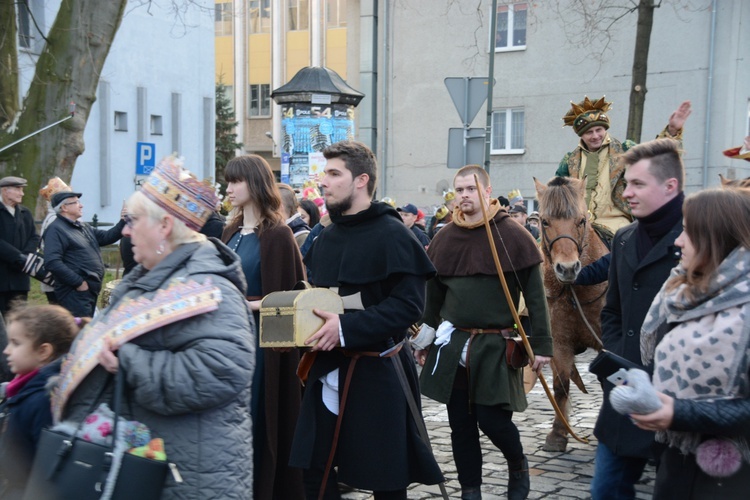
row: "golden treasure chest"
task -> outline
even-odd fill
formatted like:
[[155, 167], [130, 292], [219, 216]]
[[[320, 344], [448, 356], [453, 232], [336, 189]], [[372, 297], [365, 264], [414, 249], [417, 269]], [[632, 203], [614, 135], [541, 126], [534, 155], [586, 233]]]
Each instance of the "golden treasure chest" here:
[[304, 341], [320, 329], [324, 323], [323, 319], [313, 313], [313, 308], [341, 315], [344, 311], [342, 299], [338, 294], [326, 288], [310, 288], [311, 289], [275, 292], [269, 294], [262, 299], [260, 313], [260, 336], [259, 343], [261, 347], [311, 347], [305, 345]]

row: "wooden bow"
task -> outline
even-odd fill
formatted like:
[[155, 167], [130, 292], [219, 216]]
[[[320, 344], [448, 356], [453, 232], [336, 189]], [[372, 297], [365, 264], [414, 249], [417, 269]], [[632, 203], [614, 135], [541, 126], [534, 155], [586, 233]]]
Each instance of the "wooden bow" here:
[[[484, 225], [487, 232], [490, 248], [498, 275], [503, 288], [506, 299], [519, 332], [525, 349], [532, 365], [535, 357], [524, 329], [512, 298], [506, 281], [494, 241], [490, 225], [487, 209], [480, 185], [478, 177], [475, 173], [474, 178], [480, 201], [482, 212]], [[543, 374], [539, 370], [538, 377], [541, 382], [547, 396], [554, 409], [557, 416], [562, 422], [570, 435], [576, 440], [585, 444], [589, 443], [588, 439], [579, 437], [573, 430], [556, 402]]]

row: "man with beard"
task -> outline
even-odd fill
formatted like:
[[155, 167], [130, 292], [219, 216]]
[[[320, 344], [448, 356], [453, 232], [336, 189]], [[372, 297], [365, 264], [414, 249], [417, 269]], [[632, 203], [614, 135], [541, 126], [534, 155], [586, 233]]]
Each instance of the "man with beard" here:
[[428, 446], [420, 439], [415, 419], [421, 419], [421, 409], [416, 416], [410, 413], [404, 387], [399, 381], [394, 360], [402, 367], [408, 381], [409, 391], [419, 404], [417, 376], [409, 348], [403, 342], [411, 325], [420, 319], [424, 307], [425, 281], [434, 274], [434, 269], [421, 245], [409, 232], [394, 209], [385, 203], [371, 201], [376, 181], [376, 158], [366, 145], [352, 141], [343, 141], [328, 147], [323, 153], [327, 160], [322, 186], [332, 223], [321, 232], [304, 259], [316, 286], [334, 289], [343, 298], [345, 311], [342, 315], [314, 310], [326, 323], [305, 342], [313, 347], [300, 364], [310, 366], [308, 373], [298, 372], [307, 383], [292, 449], [291, 466], [303, 468], [307, 498], [315, 499], [323, 489], [325, 499], [338, 499], [337, 480], [359, 489], [373, 490], [375, 499], [406, 499], [406, 488], [411, 483], [437, 484], [444, 479]]
[[[489, 175], [480, 166], [470, 165], [459, 170], [454, 178], [454, 188], [459, 205], [454, 212], [453, 222], [445, 226], [432, 241], [427, 253], [439, 273], [427, 283], [427, 299], [422, 329], [415, 341], [415, 358], [423, 368], [420, 378], [423, 395], [447, 404], [453, 454], [462, 491], [461, 499], [481, 500], [482, 458], [478, 427], [500, 449], [507, 461], [509, 473], [508, 498], [514, 500], [527, 499], [530, 487], [528, 465], [518, 431], [512, 420], [513, 411], [525, 411], [527, 404], [523, 382], [523, 367], [512, 367], [506, 360], [507, 339], [516, 335], [512, 310], [518, 303], [520, 292], [524, 293], [534, 333], [529, 339], [536, 354], [533, 369], [538, 371], [551, 361], [552, 349], [549, 317], [542, 279], [541, 254], [529, 232], [511, 219], [496, 199], [490, 199], [491, 189]], [[493, 259], [485, 230], [482, 203], [486, 205], [494, 240], [513, 304], [507, 302]]]

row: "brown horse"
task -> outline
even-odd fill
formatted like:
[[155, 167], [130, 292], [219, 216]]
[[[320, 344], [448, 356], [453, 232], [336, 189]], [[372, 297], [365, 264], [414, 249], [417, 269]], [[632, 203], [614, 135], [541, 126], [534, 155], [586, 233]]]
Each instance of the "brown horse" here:
[[744, 179], [736, 180], [727, 179], [721, 174], [719, 174], [721, 187], [726, 188], [741, 188], [745, 189], [750, 188], [750, 177]]
[[[591, 263], [609, 252], [607, 247], [591, 225], [585, 203], [585, 181], [567, 177], [554, 177], [546, 186], [534, 179], [539, 202], [539, 211], [541, 222], [541, 241], [544, 258], [544, 283], [547, 295], [552, 329], [554, 356], [552, 365], [554, 380], [553, 384], [555, 399], [564, 414], [568, 415], [568, 395], [571, 377], [584, 390], [575, 366], [575, 355], [583, 352], [588, 348], [601, 350], [601, 334], [600, 313], [604, 303], [607, 284], [576, 287], [573, 283], [582, 267]], [[548, 451], [565, 451], [568, 441], [567, 432], [560, 419], [556, 417], [551, 431], [547, 436], [543, 450]], [[594, 331], [596, 335], [586, 326], [586, 318]]]

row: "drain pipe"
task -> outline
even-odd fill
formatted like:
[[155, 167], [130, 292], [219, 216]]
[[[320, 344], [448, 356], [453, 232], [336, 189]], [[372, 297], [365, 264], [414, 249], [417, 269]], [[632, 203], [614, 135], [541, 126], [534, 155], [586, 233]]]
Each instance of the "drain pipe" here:
[[389, 8], [390, 0], [384, 0], [383, 31], [383, 43], [382, 96], [381, 103], [382, 107], [381, 116], [382, 131], [381, 136], [380, 186], [378, 198], [386, 197], [387, 181], [388, 148], [389, 134], [390, 130], [388, 126], [389, 115], [388, 110], [390, 84], [389, 80], [390, 48], [389, 44], [390, 28], [390, 10]]
[[706, 104], [705, 132], [704, 141], [704, 151], [702, 179], [702, 189], [708, 188], [708, 170], [709, 156], [711, 151], [710, 146], [711, 118], [713, 78], [714, 73], [715, 51], [716, 21], [717, 0], [712, 0], [711, 26], [710, 35], [709, 59]]

